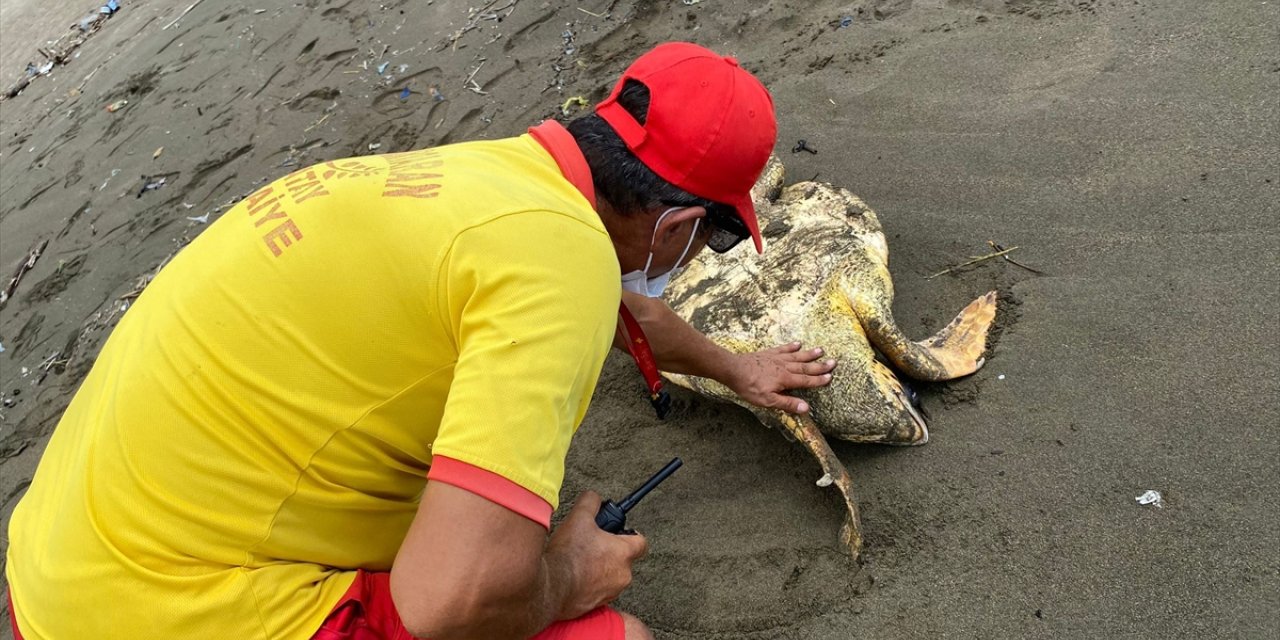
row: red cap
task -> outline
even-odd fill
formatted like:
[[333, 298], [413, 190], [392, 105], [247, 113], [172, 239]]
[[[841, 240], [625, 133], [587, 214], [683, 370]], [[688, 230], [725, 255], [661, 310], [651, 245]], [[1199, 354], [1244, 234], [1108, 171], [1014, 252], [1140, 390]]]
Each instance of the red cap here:
[[[732, 57], [724, 57], [692, 43], [675, 42], [662, 44], [640, 57], [626, 70], [609, 97], [594, 110], [614, 129], [638, 159], [666, 181], [696, 196], [733, 206], [749, 229], [758, 252], [764, 249], [750, 192], [766, 164], [776, 142], [776, 124], [771, 97], [764, 86]], [[628, 78], [647, 86], [651, 99], [644, 126], [639, 124], [616, 100]]]

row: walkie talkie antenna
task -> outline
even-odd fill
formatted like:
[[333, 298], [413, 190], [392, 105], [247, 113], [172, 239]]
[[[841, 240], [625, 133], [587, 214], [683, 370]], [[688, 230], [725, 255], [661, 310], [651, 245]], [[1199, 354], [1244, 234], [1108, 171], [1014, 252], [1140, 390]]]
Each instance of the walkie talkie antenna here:
[[631, 509], [652, 490], [678, 469], [682, 464], [681, 458], [675, 458], [637, 489], [627, 496], [619, 503], [609, 500], [602, 503], [595, 519], [596, 523], [602, 530], [617, 534], [629, 534], [634, 532], [626, 528], [626, 514]]
[[640, 487], [623, 499], [618, 506], [625, 513], [629, 511], [633, 507], [653, 489], [678, 469], [682, 466], [682, 460], [677, 457], [670, 462], [655, 474]]

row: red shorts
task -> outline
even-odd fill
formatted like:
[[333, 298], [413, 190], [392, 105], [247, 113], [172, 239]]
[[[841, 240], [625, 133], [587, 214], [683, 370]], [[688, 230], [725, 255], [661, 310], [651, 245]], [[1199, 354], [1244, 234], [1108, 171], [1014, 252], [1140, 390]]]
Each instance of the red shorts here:
[[19, 632], [13, 607], [11, 595], [8, 589], [6, 591], [8, 612], [11, 622], [11, 626], [14, 640], [23, 640], [23, 636]]
[[[415, 640], [405, 629], [393, 604], [389, 586], [389, 573], [382, 572], [374, 573], [359, 571], [354, 582], [315, 635], [312, 640]], [[529, 640], [625, 640], [624, 624], [620, 614], [611, 608], [601, 607], [576, 620], [555, 623]], [[24, 640], [18, 630], [10, 596], [8, 605], [14, 640]]]
[[[352, 585], [311, 640], [415, 640], [403, 625], [392, 600], [389, 584], [389, 573], [359, 571]], [[611, 608], [602, 607], [574, 620], [557, 622], [529, 640], [625, 640], [624, 624], [621, 615]]]

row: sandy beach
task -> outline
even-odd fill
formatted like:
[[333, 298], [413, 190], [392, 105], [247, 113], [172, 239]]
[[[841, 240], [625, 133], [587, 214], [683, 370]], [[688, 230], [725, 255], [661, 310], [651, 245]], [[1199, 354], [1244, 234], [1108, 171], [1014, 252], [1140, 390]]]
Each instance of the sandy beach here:
[[[792, 182], [814, 178], [850, 189], [876, 210], [886, 228], [896, 289], [895, 317], [913, 339], [931, 335], [974, 297], [996, 288], [1002, 301], [985, 368], [960, 381], [920, 386], [933, 437], [923, 448], [832, 445], [855, 478], [867, 547], [857, 563], [841, 553], [836, 534], [844, 511], [836, 492], [813, 485], [821, 472], [808, 454], [743, 411], [675, 389], [675, 414], [660, 423], [645, 401], [635, 364], [613, 354], [570, 456], [563, 499], [589, 488], [617, 497], [677, 454], [686, 465], [632, 516], [652, 547], [618, 606], [646, 620], [661, 640], [912, 638], [1257, 638], [1280, 636], [1280, 501], [1276, 487], [1280, 403], [1280, 1], [910, 0], [491, 1], [209, 0], [173, 2], [123, 0], [122, 9], [65, 64], [0, 105], [0, 286], [46, 241], [45, 251], [0, 309], [0, 482], [5, 530], [53, 428], [116, 322], [151, 274], [234, 203], [263, 183], [319, 161], [519, 134], [541, 120], [579, 113], [571, 97], [597, 102], [629, 61], [658, 42], [686, 39], [735, 56], [770, 88], [779, 114], [778, 153]], [[94, 4], [5, 2], [0, 29], [0, 88], [10, 86], [40, 46], [95, 9]], [[926, 276], [991, 251], [988, 241], [1019, 249], [1009, 256], [1041, 273], [996, 259], [929, 280]], [[1134, 500], [1149, 489], [1163, 494], [1160, 507]], [[801, 138], [818, 153], [792, 152]]]

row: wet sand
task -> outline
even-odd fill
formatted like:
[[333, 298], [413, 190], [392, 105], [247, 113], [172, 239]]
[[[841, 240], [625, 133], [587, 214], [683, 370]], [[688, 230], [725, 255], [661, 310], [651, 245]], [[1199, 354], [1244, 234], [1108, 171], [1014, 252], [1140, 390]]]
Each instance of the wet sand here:
[[[779, 114], [779, 152], [793, 181], [818, 177], [857, 192], [881, 217], [890, 243], [898, 320], [913, 338], [931, 335], [974, 297], [994, 287], [1004, 299], [986, 367], [966, 380], [922, 387], [933, 437], [917, 449], [834, 444], [857, 482], [867, 543], [860, 563], [840, 554], [836, 534], [843, 511], [835, 491], [813, 486], [820, 472], [807, 453], [742, 410], [675, 391], [676, 415], [658, 423], [644, 399], [633, 363], [613, 355], [570, 457], [564, 497], [589, 487], [617, 496], [677, 454], [687, 464], [632, 516], [653, 547], [620, 605], [648, 621], [662, 639], [1012, 637], [1260, 638], [1280, 634], [1280, 505], [1272, 483], [1280, 450], [1273, 433], [1280, 421], [1280, 211], [1280, 2], [885, 0], [852, 3], [708, 0], [692, 4], [597, 0], [575, 4], [501, 0], [468, 17], [466, 2], [259, 2], [204, 0], [174, 27], [164, 29], [189, 3], [127, 2], [69, 65], [0, 106], [0, 276], [7, 280], [35, 243], [48, 239], [47, 251], [0, 312], [0, 389], [15, 406], [0, 409], [0, 488], [6, 517], [21, 496], [52, 428], [138, 282], [198, 233], [231, 202], [269, 180], [316, 161], [518, 134], [579, 94], [595, 102], [630, 59], [661, 40], [688, 39], [736, 56], [771, 88]], [[8, 86], [26, 63], [13, 32], [39, 45], [93, 7], [68, 6], [47, 35], [9, 22], [33, 14], [6, 2], [0, 85]], [[1021, 248], [1011, 256], [1043, 275], [995, 259], [934, 280], [925, 276], [989, 251], [988, 240]], [[1150, 488], [1164, 494], [1164, 508], [1139, 506], [1133, 499]], [[142, 176], [167, 175], [166, 186], [138, 197]], [[112, 115], [102, 107], [123, 98], [130, 106]], [[818, 154], [790, 152], [802, 137]]]

